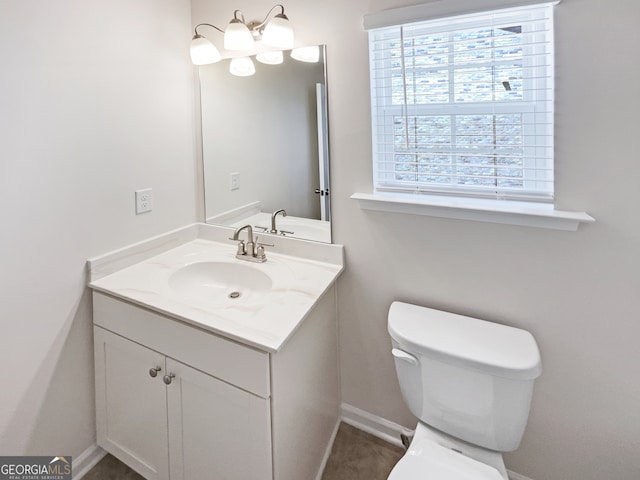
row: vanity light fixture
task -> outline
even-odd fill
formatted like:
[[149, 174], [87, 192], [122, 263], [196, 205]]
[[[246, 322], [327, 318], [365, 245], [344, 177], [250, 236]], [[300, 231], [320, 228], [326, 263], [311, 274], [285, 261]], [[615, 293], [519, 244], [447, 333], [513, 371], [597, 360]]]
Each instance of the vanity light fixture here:
[[315, 46], [311, 46], [296, 48], [291, 51], [291, 57], [296, 60], [304, 62], [313, 63], [318, 63], [320, 55], [320, 51], [319, 46]]
[[[198, 28], [202, 26], [209, 26], [224, 34], [224, 49], [241, 56], [231, 58], [230, 73], [239, 76], [247, 76], [255, 74], [255, 66], [249, 56], [256, 53], [256, 41], [274, 50], [267, 50], [256, 54], [256, 60], [266, 64], [275, 65], [283, 63], [283, 50], [293, 49], [294, 43], [294, 34], [288, 18], [285, 14], [284, 5], [276, 4], [268, 12], [264, 19], [260, 22], [246, 22], [243, 13], [239, 10], [234, 10], [234, 16], [224, 31], [216, 26], [208, 23], [201, 23], [196, 26], [190, 48], [192, 62], [196, 65], [204, 65], [220, 61], [222, 57], [217, 48], [207, 39], [198, 33]], [[303, 61], [316, 62], [320, 53], [316, 52], [314, 61], [314, 54], [299, 57], [292, 54], [293, 58]], [[274, 13], [277, 9], [281, 9], [279, 13]]]
[[222, 58], [220, 53], [213, 43], [212, 43], [206, 38], [198, 33], [198, 27], [205, 26], [211, 27], [223, 33], [225, 32], [213, 25], [205, 23], [201, 23], [195, 27], [194, 34], [190, 47], [190, 56], [194, 65], [204, 65], [218, 62]]
[[264, 64], [275, 65], [282, 64], [284, 59], [283, 56], [283, 52], [279, 50], [271, 51], [260, 53], [256, 55], [256, 60]]
[[[231, 20], [224, 33], [224, 49], [232, 51], [247, 51], [253, 49], [255, 45], [254, 36], [245, 23], [244, 16], [240, 10], [236, 10], [234, 13], [234, 18]], [[239, 13], [241, 18], [237, 18]]]
[[248, 57], [235, 57], [231, 59], [231, 60], [229, 69], [230, 73], [236, 76], [252, 76], [255, 72], [255, 66], [252, 60]]
[[[261, 22], [253, 22], [246, 24], [243, 14], [238, 9], [234, 13], [234, 17], [229, 25], [230, 28], [233, 24], [234, 40], [240, 36], [235, 37], [235, 31], [242, 31], [244, 37], [247, 31], [250, 33], [254, 41], [260, 40], [265, 45], [283, 50], [293, 48], [294, 42], [294, 34], [288, 18], [285, 14], [284, 5], [278, 4], [271, 8], [265, 17]], [[253, 48], [253, 42], [249, 48], [241, 48], [240, 42], [231, 45], [238, 48], [227, 48], [227, 36], [225, 31], [225, 49], [246, 50]], [[269, 21], [269, 18], [277, 7], [281, 9], [280, 13], [276, 14]], [[239, 27], [238, 24], [242, 24], [244, 28]], [[248, 41], [244, 44], [242, 46], [248, 45]]]
[[[294, 42], [294, 34], [288, 18], [285, 14], [284, 5], [278, 4], [271, 8], [262, 22], [246, 22], [243, 13], [239, 10], [234, 10], [234, 16], [224, 31], [213, 25], [206, 23], [202, 23], [196, 26], [191, 46], [191, 55], [194, 64], [201, 65], [218, 61], [220, 54], [213, 44], [204, 37], [198, 33], [198, 27], [205, 25], [216, 29], [224, 34], [224, 49], [231, 51], [247, 52], [254, 49], [256, 41], [260, 41], [267, 46], [283, 50], [293, 48]], [[271, 18], [270, 17], [277, 8], [282, 10]]]
[[287, 17], [284, 12], [284, 7], [281, 5], [275, 5], [267, 15], [267, 18], [275, 8], [280, 7], [282, 12], [274, 16], [263, 28], [262, 41], [265, 45], [284, 50], [293, 48], [294, 44], [294, 35], [293, 30]]

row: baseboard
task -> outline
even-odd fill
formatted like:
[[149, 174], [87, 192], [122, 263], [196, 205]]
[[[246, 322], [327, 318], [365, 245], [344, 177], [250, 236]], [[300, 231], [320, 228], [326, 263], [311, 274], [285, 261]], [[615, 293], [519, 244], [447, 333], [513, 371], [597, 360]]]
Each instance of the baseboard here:
[[73, 480], [80, 480], [108, 453], [96, 444], [93, 444], [77, 457], [73, 458], [72, 464]]
[[316, 480], [322, 480], [323, 475], [329, 458], [331, 454], [334, 442], [341, 422], [341, 420], [339, 417], [335, 425], [329, 442], [324, 455], [317, 475]]
[[402, 443], [400, 437], [401, 433], [410, 433], [410, 430], [400, 425], [360, 409], [348, 404], [341, 403], [341, 413], [342, 421], [350, 425], [396, 446], [402, 447]]
[[[412, 431], [400, 425], [360, 409], [348, 404], [343, 403], [341, 406], [341, 413], [342, 421], [352, 426], [394, 445], [402, 447], [402, 443], [399, 436], [403, 433], [412, 433]], [[506, 470], [509, 476], [509, 480], [532, 480], [530, 478], [509, 470]]]

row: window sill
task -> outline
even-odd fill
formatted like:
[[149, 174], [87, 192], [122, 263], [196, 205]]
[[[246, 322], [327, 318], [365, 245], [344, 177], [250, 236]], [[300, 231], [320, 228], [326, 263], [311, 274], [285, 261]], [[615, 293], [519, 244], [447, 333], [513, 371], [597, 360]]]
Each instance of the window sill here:
[[448, 218], [533, 227], [570, 231], [576, 231], [581, 223], [592, 223], [596, 220], [586, 213], [556, 210], [551, 204], [539, 204], [535, 203], [448, 197], [444, 196], [378, 193], [373, 194], [355, 193], [350, 197], [358, 201], [361, 209]]

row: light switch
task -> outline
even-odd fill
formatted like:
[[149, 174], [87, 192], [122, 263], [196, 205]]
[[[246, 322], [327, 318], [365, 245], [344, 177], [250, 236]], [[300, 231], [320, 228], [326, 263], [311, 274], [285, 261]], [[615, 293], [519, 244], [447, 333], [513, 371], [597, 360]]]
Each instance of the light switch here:
[[240, 188], [239, 181], [240, 183], [240, 173], [236, 172], [234, 172], [230, 174], [230, 190], [236, 190]]

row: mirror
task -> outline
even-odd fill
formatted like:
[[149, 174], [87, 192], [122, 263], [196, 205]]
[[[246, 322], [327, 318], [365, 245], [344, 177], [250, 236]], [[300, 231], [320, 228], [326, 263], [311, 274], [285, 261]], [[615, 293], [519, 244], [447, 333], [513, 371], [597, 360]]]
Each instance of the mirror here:
[[[206, 222], [236, 227], [251, 223], [255, 231], [331, 243], [330, 219], [326, 82], [326, 48], [319, 46], [319, 61], [314, 63], [294, 60], [288, 52], [284, 52], [284, 63], [277, 65], [266, 65], [254, 60], [256, 71], [251, 77], [240, 77], [229, 74], [229, 60], [200, 67], [202, 129]], [[284, 208], [287, 215], [276, 216], [276, 232], [271, 232], [272, 213]]]

